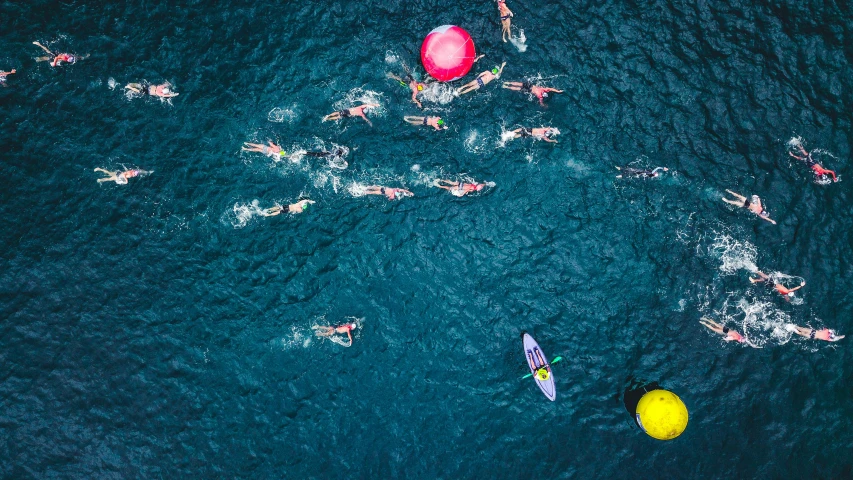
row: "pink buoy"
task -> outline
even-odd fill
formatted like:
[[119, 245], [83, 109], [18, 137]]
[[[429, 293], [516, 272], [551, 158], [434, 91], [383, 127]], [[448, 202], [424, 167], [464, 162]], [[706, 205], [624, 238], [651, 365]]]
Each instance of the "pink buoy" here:
[[458, 79], [467, 74], [470, 70], [476, 57], [475, 47], [472, 39], [466, 31], [458, 26], [444, 25], [433, 29], [424, 39], [421, 50], [421, 59], [427, 73], [438, 80], [444, 82]]

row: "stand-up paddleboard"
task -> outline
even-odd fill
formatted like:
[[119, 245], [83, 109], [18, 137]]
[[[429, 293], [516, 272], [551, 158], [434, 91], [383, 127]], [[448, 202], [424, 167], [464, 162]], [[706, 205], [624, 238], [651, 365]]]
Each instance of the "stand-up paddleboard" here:
[[[549, 400], [554, 401], [556, 397], [556, 391], [553, 373], [547, 358], [541, 350], [537, 342], [527, 333], [523, 331], [522, 335], [526, 360], [536, 382], [539, 387]], [[545, 372], [540, 372], [543, 368]]]

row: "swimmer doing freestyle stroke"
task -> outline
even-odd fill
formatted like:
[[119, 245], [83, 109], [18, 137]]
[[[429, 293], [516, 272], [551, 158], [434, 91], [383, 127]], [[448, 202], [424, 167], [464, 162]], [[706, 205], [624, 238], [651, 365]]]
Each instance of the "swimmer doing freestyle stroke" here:
[[473, 192], [481, 192], [485, 187], [490, 186], [490, 184], [484, 183], [465, 183], [458, 181], [454, 181], [441, 179], [437, 179], [433, 182], [433, 186], [449, 191], [453, 196], [461, 197]]
[[551, 138], [561, 133], [557, 128], [551, 127], [534, 128], [532, 129], [522, 127], [508, 132], [514, 135], [509, 139], [525, 138], [529, 137], [538, 140], [543, 140], [550, 143], [559, 143]]
[[835, 331], [830, 329], [824, 329], [818, 330], [811, 328], [806, 328], [791, 324], [786, 324], [785, 329], [790, 332], [812, 340], [822, 340], [832, 342], [836, 342], [846, 337], [843, 335], [837, 335]]
[[309, 205], [316, 203], [316, 202], [308, 199], [304, 199], [286, 206], [276, 205], [267, 209], [265, 209], [260, 213], [264, 216], [275, 216], [287, 212], [285, 213], [295, 214], [302, 213], [308, 209]]
[[419, 108], [423, 108], [419, 100], [418, 102], [417, 96], [424, 90], [428, 83], [417, 82], [407, 67], [404, 64], [404, 69], [406, 70], [406, 74], [403, 78], [391, 73], [387, 73], [387, 77], [397, 81], [404, 87], [408, 87], [412, 91], [411, 101], [416, 104]]
[[489, 83], [493, 80], [499, 78], [507, 62], [503, 62], [500, 66], [494, 68], [490, 71], [481, 72], [474, 80], [458, 88], [455, 92], [457, 96], [465, 94], [479, 89]]
[[800, 285], [790, 289], [786, 287], [781, 283], [774, 281], [772, 277], [757, 269], [753, 273], [759, 276], [755, 278], [749, 277], [750, 282], [754, 284], [759, 283], [767, 283], [768, 285], [772, 284], [774, 289], [787, 300], [794, 296], [794, 292], [800, 289], [806, 285], [806, 281], [802, 281]]
[[704, 326], [717, 333], [725, 335], [724, 341], [736, 341], [739, 343], [746, 343], [747, 341], [745, 337], [736, 331], [722, 325], [706, 317], [702, 317], [699, 322]]
[[153, 173], [153, 171], [147, 171], [136, 169], [129, 169], [121, 172], [115, 171], [111, 171], [101, 168], [95, 168], [93, 171], [105, 173], [108, 177], [97, 179], [98, 183], [113, 181], [120, 185], [124, 185], [128, 183], [128, 179], [142, 175]]
[[7, 76], [16, 73], [16, 69], [12, 69], [9, 71], [0, 71], [0, 84], [4, 87], [6, 87]]
[[372, 108], [379, 107], [379, 104], [372, 104], [364, 103], [364, 104], [332, 113], [323, 117], [323, 122], [331, 120], [333, 121], [356, 116], [363, 118], [371, 127], [372, 124], [365, 114], [365, 111]]
[[497, 5], [499, 12], [502, 30], [502, 39], [504, 43], [507, 41], [507, 37], [512, 38], [510, 29], [511, 25], [511, 19], [514, 15], [512, 11], [506, 6], [505, 0], [497, 0]]
[[158, 85], [153, 85], [146, 81], [142, 81], [141, 83], [130, 83], [123, 87], [131, 93], [142, 96], [148, 95], [153, 97], [157, 97], [161, 99], [169, 99], [180, 95], [172, 90], [172, 86], [168, 81]]
[[777, 223], [769, 217], [769, 213], [764, 210], [761, 200], [757, 195], [752, 195], [751, 199], [748, 199], [744, 196], [730, 190], [726, 189], [727, 192], [736, 197], [736, 200], [732, 200], [722, 196], [723, 201], [734, 206], [746, 208], [751, 212], [763, 219], [775, 225]]
[[[357, 328], [357, 324], [354, 322], [334, 327], [330, 326], [312, 326], [316, 336], [322, 338], [328, 338], [334, 342], [346, 347], [350, 347], [353, 342], [353, 338], [351, 332]], [[346, 334], [348, 338], [348, 343], [344, 343], [344, 341], [336, 337], [335, 334]]]
[[813, 159], [811, 152], [806, 151], [802, 145], [798, 143], [797, 146], [802, 156], [795, 155], [793, 152], [789, 151], [789, 155], [794, 158], [805, 162], [808, 167], [812, 169], [817, 179], [818, 178], [824, 178], [827, 176], [831, 176], [833, 182], [838, 182], [835, 172], [824, 168]]
[[411, 191], [404, 189], [379, 186], [369, 186], [364, 188], [363, 194], [368, 195], [384, 195], [390, 200], [398, 200], [404, 197], [410, 197], [414, 195]]
[[655, 178], [660, 176], [660, 171], [668, 171], [668, 167], [657, 167], [653, 169], [637, 169], [630, 167], [618, 167], [617, 165], [616, 169], [620, 171], [620, 174], [615, 177], [618, 178]]
[[[50, 56], [44, 57], [38, 57], [34, 60], [38, 62], [45, 61], [50, 61], [50, 66], [55, 67], [59, 66], [63, 63], [66, 63], [70, 65], [76, 63], [80, 58], [74, 54], [64, 53], [54, 53], [46, 47], [35, 40], [33, 44], [44, 50]], [[88, 54], [87, 56], [82, 59], [88, 58]]]
[[419, 116], [404, 116], [404, 121], [410, 124], [414, 125], [431, 126], [436, 130], [440, 130], [447, 129], [448, 127], [442, 118], [437, 116], [431, 116], [427, 117]]
[[268, 140], [268, 145], [255, 143], [245, 142], [241, 148], [241, 151], [261, 153], [274, 159], [284, 157], [287, 155], [284, 151], [282, 147], [274, 143], [270, 140]]
[[537, 97], [541, 106], [545, 107], [544, 98], [548, 98], [550, 93], [564, 93], [564, 91], [548, 87], [537, 86], [528, 81], [522, 82], [505, 82], [502, 84], [502, 88], [533, 94]]

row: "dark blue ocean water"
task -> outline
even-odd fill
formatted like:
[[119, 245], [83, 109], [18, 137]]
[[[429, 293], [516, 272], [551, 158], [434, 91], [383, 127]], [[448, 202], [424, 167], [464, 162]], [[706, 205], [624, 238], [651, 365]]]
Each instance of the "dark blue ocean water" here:
[[[850, 337], [834, 345], [789, 337], [784, 323], [833, 328], [851, 335], [851, 113], [853, 109], [853, 13], [845, 2], [509, 2], [515, 35], [525, 32], [526, 48], [503, 42], [494, 2], [0, 2], [0, 70], [18, 69], [0, 92], [0, 478], [617, 478], [845, 478], [853, 476]], [[441, 133], [407, 126], [401, 116], [418, 114], [406, 90], [384, 76], [417, 65], [421, 39], [432, 28], [449, 22], [468, 29], [485, 58], [472, 74], [506, 60], [503, 81], [529, 80], [567, 90], [543, 109], [527, 96], [492, 85], [457, 100], [433, 91], [425, 111], [445, 118], [451, 128]], [[632, 381], [655, 381], [679, 394], [691, 412], [689, 428], [674, 442], [657, 442], [638, 430], [623, 406], [622, 393]], [[351, 148], [346, 171], [311, 160], [277, 162], [240, 151], [241, 142], [271, 139], [291, 150], [343, 145]], [[549, 355], [567, 359], [554, 366], [558, 397], [552, 404], [527, 380], [519, 333], [529, 330]], [[746, 280], [749, 266], [805, 278], [807, 284], [792, 303]], [[841, 182], [817, 185], [808, 169], [787, 156], [788, 144], [799, 139]], [[171, 81], [180, 95], [170, 104], [123, 96], [124, 83]], [[320, 123], [322, 116], [360, 99], [376, 99], [383, 106], [365, 122]], [[312, 337], [311, 326], [343, 324], [349, 316], [362, 319], [351, 349]], [[719, 201], [725, 189], [761, 196], [777, 227]], [[428, 186], [437, 176], [495, 182], [483, 195], [458, 198]], [[507, 128], [549, 126], [560, 128], [559, 144], [499, 140]], [[704, 314], [747, 334], [760, 349], [726, 343], [697, 323]], [[74, 66], [53, 69], [32, 59], [42, 54], [32, 41], [90, 57]], [[318, 202], [303, 215], [263, 218], [252, 212], [304, 196]], [[650, 181], [616, 180], [614, 165], [669, 166], [667, 175]], [[396, 203], [355, 194], [364, 184], [409, 187], [416, 196]], [[95, 168], [154, 170], [124, 186], [96, 183]]]

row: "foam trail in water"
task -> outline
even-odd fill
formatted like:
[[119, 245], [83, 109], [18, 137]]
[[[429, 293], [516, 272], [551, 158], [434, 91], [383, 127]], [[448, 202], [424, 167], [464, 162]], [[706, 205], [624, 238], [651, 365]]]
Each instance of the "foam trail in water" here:
[[455, 90], [452, 86], [442, 83], [435, 82], [427, 85], [419, 95], [419, 99], [430, 102], [437, 103], [443, 105], [447, 104], [456, 99]]
[[295, 348], [307, 348], [312, 344], [313, 336], [306, 332], [304, 328], [295, 326], [291, 326], [290, 334], [281, 338], [280, 343], [283, 350], [289, 350]]
[[263, 211], [259, 206], [259, 200], [255, 199], [250, 203], [235, 203], [234, 205], [230, 210], [226, 211], [223, 217], [227, 222], [231, 224], [233, 228], [238, 229], [245, 227], [254, 217], [262, 215]]
[[268, 112], [268, 121], [275, 123], [282, 123], [286, 122], [292, 124], [298, 117], [296, 104], [286, 108], [275, 107]]
[[768, 301], [762, 301], [740, 298], [731, 306], [727, 300], [720, 313], [720, 323], [732, 322], [740, 325], [740, 329], [752, 347], [761, 348], [767, 345], [781, 345], [790, 341], [792, 334], [784, 328], [791, 320], [789, 315]]
[[110, 90], [114, 90], [116, 87], [117, 83], [115, 79], [111, 77], [109, 77], [107, 83]]
[[519, 35], [516, 37], [510, 35], [510, 41], [516, 48], [520, 53], [526, 52], [527, 48], [526, 41], [526, 37], [523, 29], [519, 29]]
[[719, 269], [726, 274], [733, 274], [740, 270], [746, 270], [753, 273], [758, 270], [756, 265], [757, 251], [754, 245], [745, 241], [739, 241], [728, 235], [723, 234], [716, 237], [710, 251], [723, 262]]

